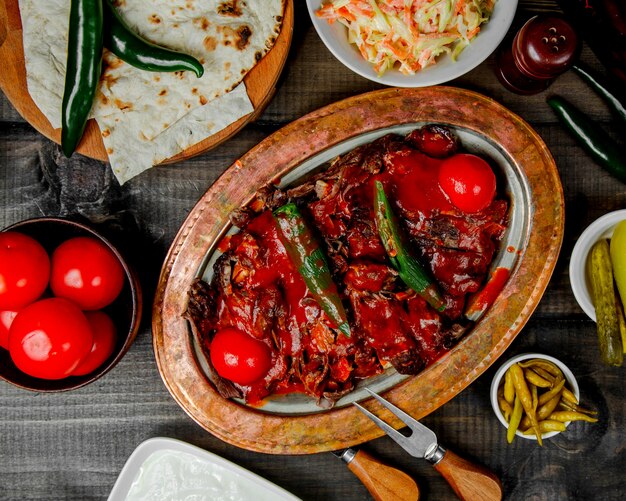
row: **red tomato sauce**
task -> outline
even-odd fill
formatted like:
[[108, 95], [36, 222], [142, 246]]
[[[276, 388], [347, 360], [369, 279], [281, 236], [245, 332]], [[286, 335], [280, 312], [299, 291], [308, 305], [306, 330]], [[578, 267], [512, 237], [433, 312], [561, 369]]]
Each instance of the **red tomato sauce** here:
[[[259, 404], [265, 396], [272, 394], [305, 393], [328, 405], [353, 389], [357, 381], [382, 372], [391, 365], [401, 374], [416, 374], [447, 352], [472, 325], [464, 315], [468, 297], [478, 297], [480, 306], [492, 304], [509, 275], [497, 270], [487, 287], [477, 296], [471, 296], [483, 288], [492, 261], [506, 227], [508, 201], [498, 196], [483, 210], [470, 214], [462, 212], [450, 202], [438, 183], [439, 169], [445, 158], [433, 158], [416, 149], [410, 141], [390, 135], [348, 153], [324, 172], [291, 192], [272, 188], [271, 196], [260, 197], [251, 204], [255, 209], [242, 226], [241, 231], [220, 243], [219, 248], [224, 253], [216, 265], [212, 289], [216, 306], [215, 318], [204, 319], [204, 346], [209, 349], [212, 336], [221, 329], [235, 328], [265, 343], [272, 352], [272, 367], [265, 376], [248, 385], [234, 385], [248, 403]], [[299, 271], [294, 267], [279, 237], [272, 211], [280, 205], [272, 200], [295, 201], [324, 252], [350, 322], [350, 338], [338, 331], [309, 291]], [[374, 181], [382, 181], [407, 242], [432, 277], [445, 302], [445, 310], [439, 313], [402, 281], [386, 254], [376, 227], [373, 201]]]

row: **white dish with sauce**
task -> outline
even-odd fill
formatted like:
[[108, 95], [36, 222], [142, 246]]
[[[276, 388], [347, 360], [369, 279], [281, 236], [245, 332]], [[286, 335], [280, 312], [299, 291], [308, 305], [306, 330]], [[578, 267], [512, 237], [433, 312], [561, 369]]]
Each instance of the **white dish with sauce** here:
[[157, 437], [144, 441], [132, 453], [123, 468], [109, 496], [107, 501], [162, 501], [176, 499], [180, 501], [190, 500], [197, 501], [221, 500], [226, 501], [300, 501], [297, 497], [263, 478], [221, 457], [197, 447], [175, 439]]

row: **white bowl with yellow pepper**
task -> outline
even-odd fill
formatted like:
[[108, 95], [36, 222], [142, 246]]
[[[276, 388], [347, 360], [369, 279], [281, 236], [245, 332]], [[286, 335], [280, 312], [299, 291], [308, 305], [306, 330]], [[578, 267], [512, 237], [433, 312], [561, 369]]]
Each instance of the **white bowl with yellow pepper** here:
[[[596, 422], [595, 413], [579, 406], [580, 392], [576, 379], [570, 369], [559, 360], [551, 356], [537, 353], [528, 353], [515, 356], [500, 367], [493, 378], [490, 391], [490, 397], [493, 410], [497, 418], [507, 430], [507, 440], [511, 443], [515, 435], [525, 439], [542, 441], [565, 431], [572, 419]], [[539, 434], [534, 429], [530, 415], [533, 411]]]

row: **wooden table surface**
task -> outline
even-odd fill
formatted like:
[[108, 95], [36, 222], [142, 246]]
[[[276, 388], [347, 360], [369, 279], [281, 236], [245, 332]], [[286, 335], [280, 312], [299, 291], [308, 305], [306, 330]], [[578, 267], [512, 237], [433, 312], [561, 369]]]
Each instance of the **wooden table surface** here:
[[[158, 436], [177, 438], [202, 447], [255, 472], [306, 500], [369, 500], [369, 494], [343, 463], [329, 453], [302, 456], [262, 455], [225, 444], [196, 425], [171, 398], [159, 376], [152, 351], [149, 313], [155, 282], [168, 247], [190, 209], [227, 166], [270, 133], [310, 111], [343, 98], [380, 87], [343, 67], [324, 47], [311, 25], [303, 2], [296, 2], [294, 40], [276, 95], [263, 115], [233, 138], [212, 151], [182, 163], [152, 169], [120, 187], [105, 164], [78, 156], [66, 161], [57, 146], [40, 135], [17, 114], [3, 95], [0, 99], [0, 227], [34, 216], [57, 215], [84, 218], [107, 225], [131, 241], [146, 293], [146, 312], [138, 338], [125, 358], [107, 376], [77, 391], [58, 394], [35, 394], [0, 381], [0, 499], [105, 499], [129, 455], [141, 441]], [[624, 397], [624, 368], [607, 368], [600, 364], [594, 325], [576, 304], [569, 285], [568, 264], [574, 242], [588, 224], [607, 212], [626, 207], [626, 187], [595, 164], [556, 121], [545, 100], [551, 93], [566, 96], [617, 137], [620, 132], [603, 102], [572, 73], [565, 74], [545, 93], [523, 97], [505, 90], [495, 77], [493, 57], [468, 74], [450, 84], [486, 94], [526, 119], [544, 139], [556, 159], [566, 199], [566, 231], [560, 258], [549, 286], [534, 315], [501, 359], [461, 394], [423, 420], [450, 448], [492, 469], [501, 477], [506, 500], [616, 500], [624, 498], [626, 459], [626, 405]], [[600, 411], [599, 424], [572, 424], [567, 432], [547, 441], [542, 449], [535, 442], [518, 439], [508, 446], [504, 431], [491, 410], [488, 386], [497, 367], [512, 355], [532, 350], [559, 357], [577, 376], [584, 402]], [[411, 458], [385, 436], [362, 447], [417, 479], [425, 500], [454, 499], [453, 491], [426, 462]], [[512, 31], [533, 14], [531, 3], [522, 1]], [[603, 71], [593, 53], [585, 46], [580, 57], [595, 69]]]

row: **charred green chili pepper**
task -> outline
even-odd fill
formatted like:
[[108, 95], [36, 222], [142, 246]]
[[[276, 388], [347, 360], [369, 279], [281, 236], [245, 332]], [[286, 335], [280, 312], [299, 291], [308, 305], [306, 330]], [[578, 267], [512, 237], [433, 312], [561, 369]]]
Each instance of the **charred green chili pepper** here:
[[575, 64], [571, 69], [580, 76], [608, 105], [619, 117], [626, 125], [626, 108], [611, 88], [611, 84], [605, 80], [602, 76], [587, 68], [579, 64]]
[[392, 264], [396, 269], [403, 282], [426, 300], [436, 310], [441, 311], [445, 310], [445, 305], [435, 283], [406, 245], [395, 215], [385, 193], [383, 185], [380, 181], [375, 181], [374, 203], [375, 219], [377, 228], [384, 247]]
[[70, 158], [83, 134], [93, 102], [100, 76], [101, 70], [103, 39], [103, 12], [101, 0], [72, 0], [70, 10], [68, 40], [68, 50], [64, 91], [62, 103], [62, 116], [61, 145], [64, 155]]
[[304, 280], [310, 292], [338, 330], [350, 338], [350, 331], [346, 312], [341, 301], [336, 285], [333, 280], [324, 254], [295, 203], [289, 203], [275, 210], [273, 214], [277, 225], [279, 237], [285, 248], [290, 259]]
[[608, 134], [577, 108], [564, 99], [558, 96], [553, 96], [546, 101], [553, 109], [561, 121], [578, 141], [581, 146], [606, 170], [621, 181], [626, 183], [626, 154]]
[[104, 0], [107, 28], [105, 32], [104, 45], [118, 57], [127, 63], [142, 70], [159, 72], [192, 71], [199, 77], [203, 75], [204, 69], [201, 63], [192, 56], [161, 47], [144, 39], [132, 31], [109, 0]]

